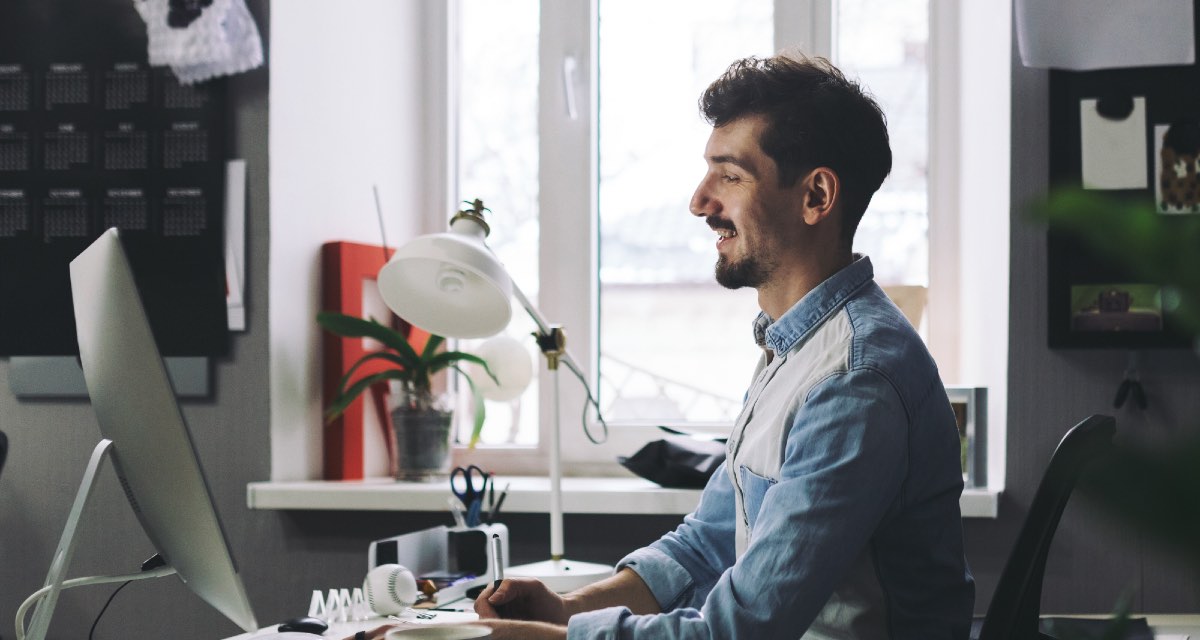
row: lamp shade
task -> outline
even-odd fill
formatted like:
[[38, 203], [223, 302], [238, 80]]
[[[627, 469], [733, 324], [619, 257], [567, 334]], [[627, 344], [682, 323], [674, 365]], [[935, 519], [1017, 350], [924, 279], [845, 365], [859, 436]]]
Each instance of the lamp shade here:
[[383, 302], [404, 320], [430, 333], [451, 338], [479, 338], [491, 336], [503, 330], [511, 319], [512, 282], [502, 264], [484, 243], [485, 229], [470, 218], [462, 217], [452, 222], [450, 232], [420, 236], [400, 247], [378, 274], [377, 282]]
[[488, 363], [488, 368], [495, 377], [495, 381], [477, 364], [468, 362], [467, 367], [472, 379], [484, 398], [495, 401], [510, 401], [520, 396], [531, 382], [533, 375], [533, 364], [529, 353], [521, 342], [510, 336], [502, 334], [492, 337], [472, 351], [478, 356]]

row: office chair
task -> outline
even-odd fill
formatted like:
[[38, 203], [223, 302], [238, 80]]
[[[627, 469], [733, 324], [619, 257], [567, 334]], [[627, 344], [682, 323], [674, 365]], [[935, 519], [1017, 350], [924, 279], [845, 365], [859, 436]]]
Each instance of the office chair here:
[[1111, 416], [1093, 415], [1071, 428], [1057, 446], [1045, 471], [1011, 553], [1005, 565], [978, 634], [978, 640], [1056, 640], [1038, 630], [1043, 577], [1048, 552], [1062, 514], [1077, 481], [1087, 466], [1111, 451], [1116, 422]]
[[6, 435], [0, 430], [0, 472], [2, 472], [6, 458], [8, 449], [8, 440]]

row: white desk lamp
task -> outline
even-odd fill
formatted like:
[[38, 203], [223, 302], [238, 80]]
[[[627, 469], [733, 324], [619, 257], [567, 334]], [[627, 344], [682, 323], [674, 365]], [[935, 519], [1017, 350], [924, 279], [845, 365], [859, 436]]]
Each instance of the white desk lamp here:
[[479, 338], [497, 334], [506, 328], [511, 318], [510, 296], [514, 296], [536, 324], [538, 331], [535, 336], [553, 376], [554, 392], [554, 420], [550, 435], [550, 502], [551, 560], [507, 568], [507, 575], [538, 578], [554, 591], [561, 593], [581, 587], [611, 575], [613, 566], [564, 560], [561, 478], [559, 363], [564, 364], [584, 381], [583, 373], [565, 347], [565, 338], [560, 326], [550, 325], [512, 280], [484, 240], [491, 230], [482, 217], [483, 203], [477, 199], [471, 208], [460, 211], [451, 219], [449, 232], [420, 236], [400, 247], [378, 274], [377, 281], [382, 299], [389, 308], [411, 324], [434, 334], [455, 338]]

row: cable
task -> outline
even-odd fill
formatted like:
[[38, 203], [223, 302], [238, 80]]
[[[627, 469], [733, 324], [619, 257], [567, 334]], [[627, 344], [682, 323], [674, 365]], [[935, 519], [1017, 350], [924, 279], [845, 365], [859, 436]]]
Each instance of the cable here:
[[97, 615], [89, 631], [88, 640], [93, 640], [94, 632], [101, 618], [115, 597], [122, 589], [131, 584], [132, 580], [127, 580], [115, 589]]
[[[175, 568], [166, 566], [147, 571], [117, 576], [94, 576], [71, 579], [61, 582], [61, 590], [82, 586], [98, 584], [106, 584], [125, 581], [129, 581], [160, 577], [175, 574]], [[19, 607], [16, 614], [16, 640], [25, 640], [25, 626], [24, 619], [30, 607], [35, 604], [44, 597], [53, 589], [53, 585], [47, 585], [30, 595]]]
[[[92, 640], [96, 628], [101, 618], [116, 596], [121, 590], [130, 584], [133, 580], [127, 580], [118, 587], [110, 596], [97, 615], [88, 634], [88, 640]], [[156, 553], [141, 564], [141, 571], [144, 572], [167, 566], [165, 558], [160, 554]]]
[[1124, 374], [1124, 378], [1119, 387], [1113, 402], [1114, 408], [1122, 408], [1125, 404], [1131, 393], [1135, 403], [1140, 409], [1144, 410], [1148, 409], [1148, 401], [1138, 371], [1138, 353], [1130, 350], [1128, 364]]
[[[584, 405], [581, 418], [583, 427], [585, 434], [592, 443], [598, 445], [606, 442], [609, 434], [608, 426], [601, 413], [599, 403], [593, 396], [590, 387], [585, 378], [572, 361], [567, 368], [578, 378], [582, 385], [587, 396], [587, 401]], [[594, 406], [599, 424], [603, 427], [603, 438], [598, 440], [591, 432], [587, 418], [590, 406]]]

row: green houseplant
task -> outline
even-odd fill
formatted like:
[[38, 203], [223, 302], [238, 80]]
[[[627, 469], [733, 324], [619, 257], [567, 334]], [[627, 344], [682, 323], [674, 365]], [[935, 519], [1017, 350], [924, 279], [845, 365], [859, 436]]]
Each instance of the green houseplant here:
[[[1093, 249], [1127, 267], [1135, 277], [1164, 284], [1164, 311], [1171, 314], [1178, 328], [1193, 340], [1193, 350], [1200, 355], [1200, 215], [1174, 216], [1157, 213], [1155, 203], [1141, 198], [1127, 198], [1075, 188], [1060, 187], [1052, 190], [1046, 199], [1033, 205], [1033, 219], [1047, 223], [1051, 229], [1076, 236]], [[1134, 525], [1159, 542], [1178, 551], [1200, 581], [1200, 516], [1194, 507], [1200, 503], [1200, 432], [1193, 429], [1175, 433], [1165, 445], [1151, 446], [1134, 442], [1119, 442], [1115, 452], [1080, 486], [1084, 494], [1106, 511]]]
[[[365, 354], [349, 368], [339, 383], [339, 390], [326, 412], [327, 419], [335, 419], [359, 396], [374, 384], [387, 381], [398, 381], [400, 388], [399, 398], [391, 413], [397, 447], [397, 479], [418, 479], [444, 472], [448, 463], [452, 412], [441, 407], [433, 394], [432, 381], [434, 375], [451, 368], [464, 376], [472, 392], [474, 409], [473, 428], [469, 445], [474, 448], [480, 436], [485, 417], [485, 407], [478, 386], [461, 367], [462, 362], [476, 363], [495, 381], [495, 377], [482, 357], [460, 351], [443, 351], [444, 337], [432, 335], [421, 352], [417, 352], [403, 334], [373, 319], [368, 320], [334, 312], [322, 312], [317, 315], [317, 323], [326, 330], [343, 338], [371, 338], [383, 345], [382, 349]], [[369, 362], [381, 362], [385, 368], [375, 373], [358, 375], [361, 368]]]

